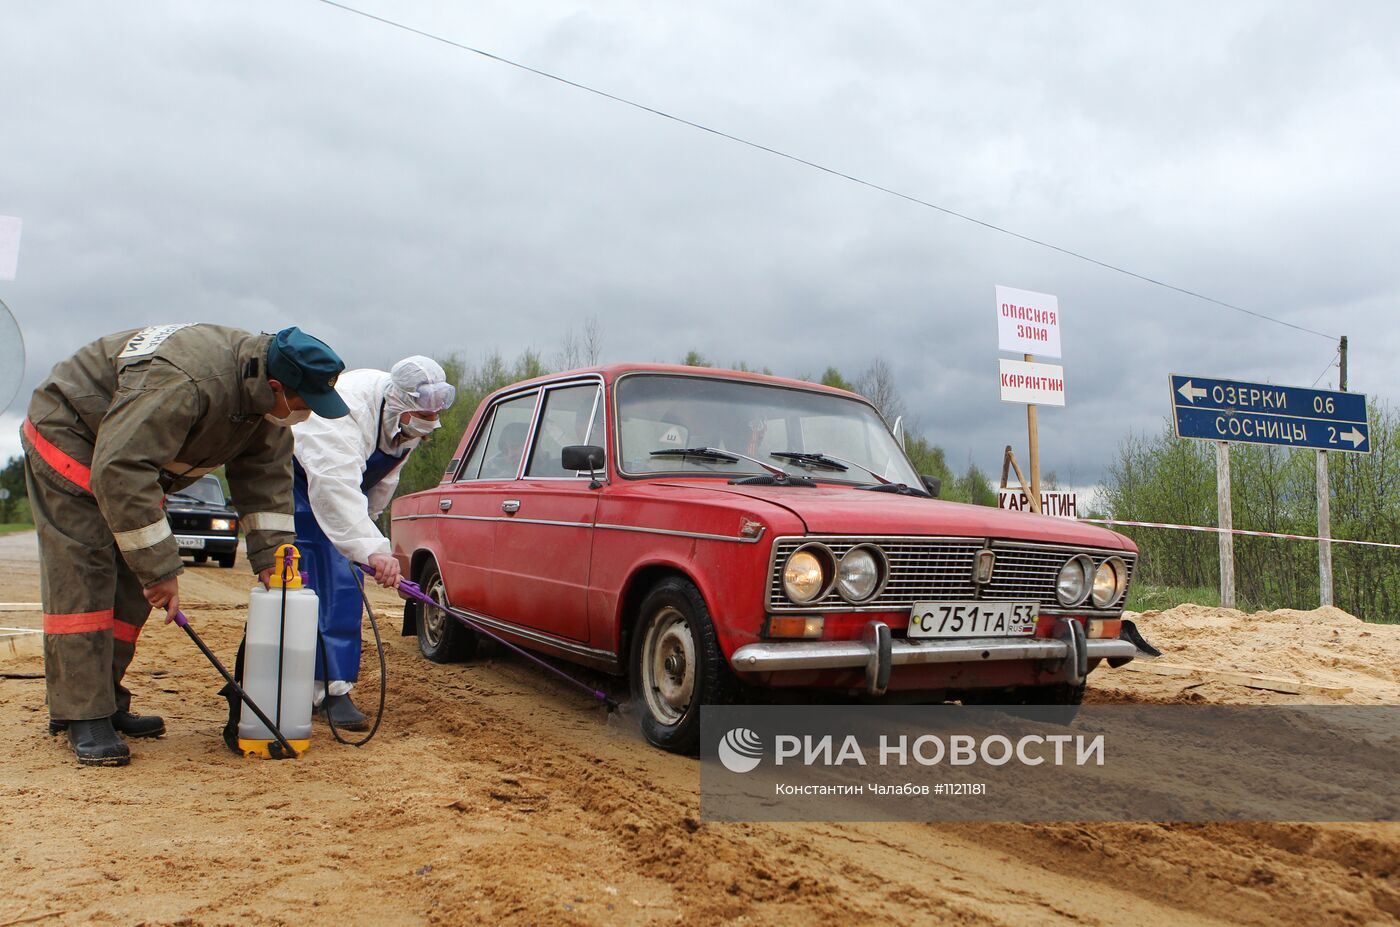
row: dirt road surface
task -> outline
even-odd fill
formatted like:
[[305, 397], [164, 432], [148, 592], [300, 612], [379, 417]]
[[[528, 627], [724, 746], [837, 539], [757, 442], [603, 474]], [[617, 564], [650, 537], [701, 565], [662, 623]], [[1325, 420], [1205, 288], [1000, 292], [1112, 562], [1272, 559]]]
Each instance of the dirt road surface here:
[[[165, 715], [170, 733], [157, 741], [132, 741], [133, 764], [121, 769], [80, 769], [62, 740], [46, 736], [43, 685], [39, 657], [11, 657], [0, 664], [0, 925], [37, 924], [785, 924], [1142, 925], [1245, 924], [1388, 925], [1400, 921], [1400, 825], [1160, 825], [700, 824], [697, 763], [651, 749], [576, 693], [519, 660], [498, 656], [464, 666], [439, 666], [420, 659], [413, 640], [397, 637], [396, 598], [377, 595], [386, 634], [390, 695], [383, 729], [365, 749], [340, 746], [318, 727], [311, 751], [294, 763], [241, 759], [228, 752], [217, 735], [225, 712], [216, 675], [184, 634], [152, 617], [128, 678], [141, 710]], [[1354, 682], [1349, 701], [1400, 702], [1400, 628], [1361, 624], [1340, 612], [1247, 615], [1186, 609], [1144, 618], [1142, 627], [1175, 661], [1278, 671]], [[235, 570], [192, 566], [181, 580], [185, 611], [216, 651], [232, 661], [252, 580], [241, 560]], [[1196, 679], [1165, 678], [1119, 670], [1095, 673], [1092, 698], [1101, 701], [1298, 701], [1302, 699]], [[0, 537], [0, 603], [38, 602], [34, 536]], [[0, 625], [39, 627], [38, 611], [0, 611]], [[359, 701], [373, 706], [371, 672]]]

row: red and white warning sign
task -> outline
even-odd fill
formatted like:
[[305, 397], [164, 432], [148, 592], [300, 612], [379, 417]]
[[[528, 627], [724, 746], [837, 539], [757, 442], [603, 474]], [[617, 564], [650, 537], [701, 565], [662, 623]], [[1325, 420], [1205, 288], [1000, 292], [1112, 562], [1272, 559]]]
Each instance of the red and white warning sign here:
[[1056, 358], [1061, 358], [1060, 314], [1057, 296], [997, 285], [995, 289], [997, 302], [999, 345], [1000, 351]]
[[999, 358], [1000, 369], [1001, 401], [1063, 407], [1065, 403], [1064, 368], [1060, 365], [1033, 363]]

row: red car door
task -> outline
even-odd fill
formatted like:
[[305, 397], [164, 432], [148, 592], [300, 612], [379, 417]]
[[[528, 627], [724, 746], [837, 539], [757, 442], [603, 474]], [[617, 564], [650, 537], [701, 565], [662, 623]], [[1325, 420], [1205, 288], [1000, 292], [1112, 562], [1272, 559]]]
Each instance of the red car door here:
[[581, 643], [589, 642], [587, 592], [593, 531], [599, 496], [588, 475], [563, 470], [560, 451], [567, 445], [604, 444], [602, 383], [594, 377], [547, 388], [533, 432], [523, 478], [508, 486], [496, 528], [494, 571], [490, 595], [492, 614], [509, 622]]
[[453, 605], [482, 615], [493, 616], [492, 595], [496, 555], [496, 527], [502, 513], [502, 501], [517, 477], [539, 393], [535, 390], [499, 401], [488, 414], [455, 481], [438, 489], [435, 517], [438, 527], [438, 549], [448, 601]]

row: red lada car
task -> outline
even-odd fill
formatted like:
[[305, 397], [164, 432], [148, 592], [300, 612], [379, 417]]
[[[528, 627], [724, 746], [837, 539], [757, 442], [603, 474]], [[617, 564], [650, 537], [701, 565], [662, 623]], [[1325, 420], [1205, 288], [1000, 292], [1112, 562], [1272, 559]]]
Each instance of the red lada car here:
[[[628, 676], [646, 738], [669, 751], [695, 750], [701, 705], [740, 699], [746, 687], [798, 687], [996, 703], [1078, 703], [1089, 672], [1103, 660], [1118, 666], [1136, 655], [1134, 643], [1119, 639], [1121, 613], [1137, 552], [1131, 540], [1112, 531], [1070, 521], [934, 499], [873, 405], [854, 393], [772, 376], [665, 365], [619, 365], [565, 373], [511, 385], [482, 402], [440, 486], [396, 499], [391, 515], [394, 550], [405, 572], [437, 600], [472, 614], [480, 624], [545, 654]], [[408, 605], [403, 626], [430, 660], [469, 659], [475, 647], [474, 633], [436, 608]]]

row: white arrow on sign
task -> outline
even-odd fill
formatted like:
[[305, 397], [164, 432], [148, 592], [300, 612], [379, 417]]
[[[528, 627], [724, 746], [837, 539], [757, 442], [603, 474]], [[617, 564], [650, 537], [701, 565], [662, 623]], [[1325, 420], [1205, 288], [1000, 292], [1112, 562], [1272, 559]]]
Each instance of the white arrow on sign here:
[[1364, 434], [1358, 431], [1353, 427], [1350, 431], [1341, 433], [1339, 437], [1352, 443], [1354, 448], [1359, 446], [1366, 439]]
[[1183, 397], [1187, 401], [1194, 404], [1194, 400], [1200, 398], [1205, 398], [1207, 394], [1206, 390], [1198, 387], [1194, 387], [1192, 381], [1188, 379], [1179, 389], [1178, 391]]

